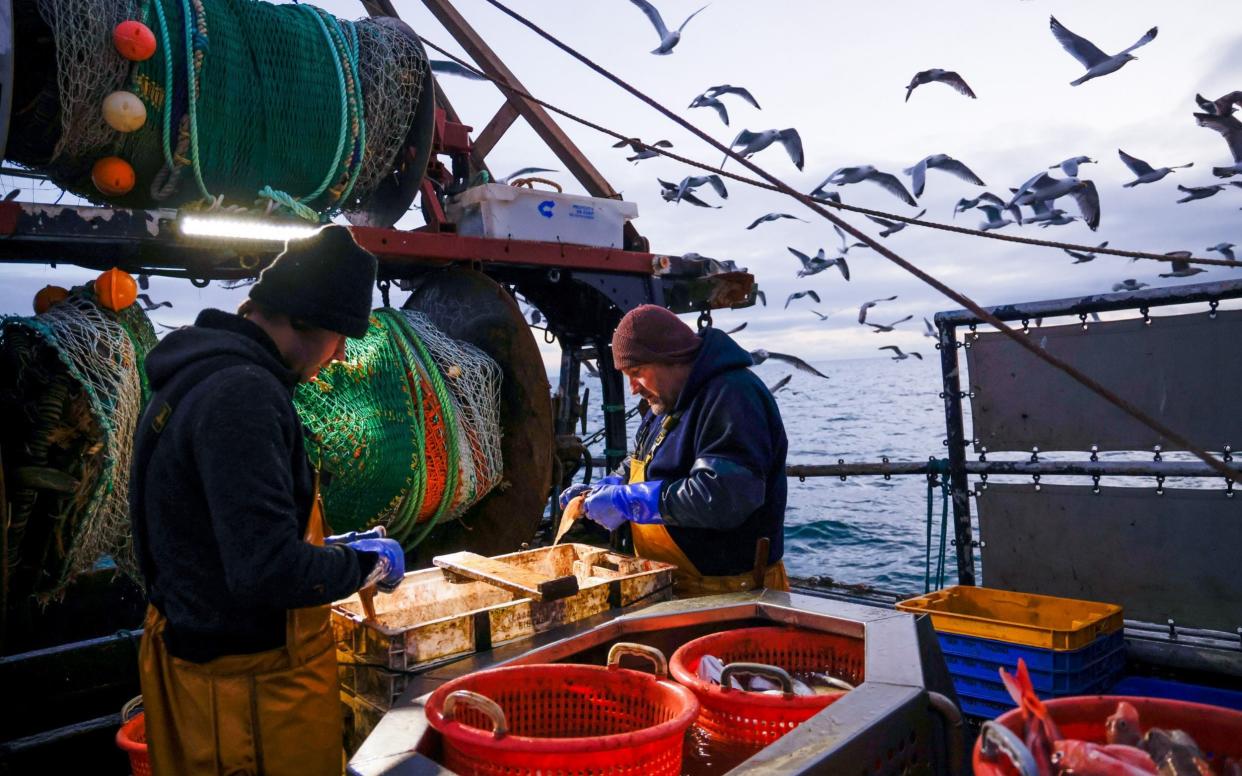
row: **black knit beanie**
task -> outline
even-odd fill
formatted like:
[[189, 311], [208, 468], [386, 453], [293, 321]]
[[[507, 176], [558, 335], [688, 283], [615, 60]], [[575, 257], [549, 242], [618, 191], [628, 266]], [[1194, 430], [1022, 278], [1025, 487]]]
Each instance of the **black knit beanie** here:
[[261, 273], [258, 281], [250, 290], [249, 297], [264, 307], [320, 328], [357, 338], [364, 336], [368, 330], [373, 288], [377, 274], [377, 261], [374, 255], [359, 246], [348, 229], [339, 225], [327, 225], [309, 237], [288, 241], [284, 251]]

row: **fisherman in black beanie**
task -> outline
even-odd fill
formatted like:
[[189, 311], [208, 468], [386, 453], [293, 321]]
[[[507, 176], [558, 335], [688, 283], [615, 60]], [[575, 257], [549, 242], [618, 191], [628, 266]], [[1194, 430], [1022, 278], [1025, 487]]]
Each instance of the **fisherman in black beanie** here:
[[325, 537], [316, 474], [308, 459], [292, 393], [330, 361], [345, 358], [345, 339], [367, 334], [377, 259], [357, 244], [347, 228], [331, 224], [305, 239], [293, 240], [264, 272], [236, 314], [204, 309], [192, 326], [169, 333], [144, 362], [154, 394], [136, 429], [130, 490], [131, 534], [150, 600], [139, 657], [149, 755], [154, 772], [166, 775], [225, 772], [340, 776], [341, 720], [334, 641], [329, 624], [329, 604], [373, 583], [392, 588], [403, 578], [404, 558], [400, 544], [387, 538]]

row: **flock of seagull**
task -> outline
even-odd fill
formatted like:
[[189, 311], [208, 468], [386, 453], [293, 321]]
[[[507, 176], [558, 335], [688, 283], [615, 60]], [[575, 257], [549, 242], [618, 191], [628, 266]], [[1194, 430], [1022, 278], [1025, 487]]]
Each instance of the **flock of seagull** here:
[[[1081, 221], [1095, 232], [1101, 217], [1100, 191], [1093, 180], [1080, 176], [1086, 166], [1098, 164], [1097, 160], [1081, 154], [1056, 162], [999, 196], [989, 191], [957, 201], [952, 216], [975, 210], [983, 216], [977, 228], [982, 231], [1034, 224], [1046, 229]], [[878, 186], [908, 206], [916, 207], [926, 188], [929, 172], [937, 171], [976, 186], [987, 185], [967, 164], [946, 154], [932, 154], [901, 170], [906, 179], [868, 164], [839, 167], [807, 194], [814, 201], [841, 203], [840, 188], [865, 183]], [[1069, 84], [1075, 86], [1112, 74], [1136, 59], [1133, 52], [1157, 39], [1158, 27], [1150, 28], [1130, 46], [1112, 55], [1050, 16], [1050, 33], [1086, 70]], [[1211, 101], [1197, 94], [1196, 122], [1223, 135], [1233, 158], [1233, 164], [1210, 168], [1219, 179], [1242, 176], [1242, 121], [1234, 114], [1242, 104], [1242, 90]], [[657, 178], [665, 202], [718, 209], [729, 193], [719, 174], [689, 175], [676, 183]], [[756, 131], [742, 128], [728, 146], [745, 159], [779, 144], [798, 171], [805, 165], [802, 138], [794, 127]], [[850, 280], [849, 251], [867, 245], [849, 242], [843, 230], [834, 226], [841, 241], [835, 256], [821, 248], [812, 254], [791, 246], [786, 249], [798, 260], [797, 278], [806, 278], [836, 267], [845, 282]], [[729, 83], [709, 87], [689, 101], [688, 109], [711, 108], [727, 127], [731, 100], [760, 109], [760, 103], [749, 89]], [[1118, 158], [1134, 176], [1124, 187], [1155, 184], [1173, 173], [1193, 166], [1193, 162], [1158, 166], [1118, 148]], [[669, 56], [678, 44], [688, 23], [708, 6], [697, 9], [672, 31], [648, 0], [630, 0], [645, 13], [660, 38], [652, 54]], [[916, 73], [905, 88], [905, 101], [921, 86], [938, 83], [949, 87], [968, 99], [978, 98], [961, 73], [933, 67]], [[661, 155], [658, 150], [673, 147], [668, 139], [647, 143], [638, 138], [628, 138], [613, 145], [631, 152], [625, 159], [635, 163]], [[1214, 196], [1231, 187], [1242, 188], [1242, 181], [1223, 181], [1207, 185], [1175, 187], [1183, 194], [1175, 203], [1185, 204]], [[890, 333], [914, 317], [910, 315], [885, 325], [867, 321], [868, 310], [897, 298], [893, 296], [866, 302], [859, 307], [858, 324], [871, 327], [876, 334]], [[1205, 271], [1188, 263], [1191, 251], [1173, 251], [1165, 277], [1186, 277]], [[761, 350], [751, 352], [756, 364], [770, 358], [786, 361], [804, 372], [825, 376], [797, 357]], [[906, 221], [865, 215], [881, 228], [880, 237], [887, 238], [905, 229]], [[754, 219], [745, 229], [783, 220], [805, 220], [785, 212], [771, 212]], [[785, 299], [785, 308], [804, 298], [820, 303], [818, 292], [809, 289], [793, 292]], [[922, 354], [887, 345], [878, 349], [893, 352], [893, 360], [922, 359]], [[1223, 241], [1206, 249], [1233, 261], [1235, 245]], [[1148, 285], [1132, 278], [1113, 284], [1114, 292], [1138, 290]], [[1065, 250], [1077, 265], [1095, 260], [1095, 251]], [[925, 336], [938, 338], [935, 329], [924, 317]], [[1060, 200], [1072, 200], [1075, 214], [1057, 206]], [[810, 309], [822, 321], [830, 316]]]

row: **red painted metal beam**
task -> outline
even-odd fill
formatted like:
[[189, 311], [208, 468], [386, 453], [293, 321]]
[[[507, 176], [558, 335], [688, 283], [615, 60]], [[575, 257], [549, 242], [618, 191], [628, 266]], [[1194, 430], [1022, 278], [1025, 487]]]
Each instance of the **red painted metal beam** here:
[[546, 242], [470, 237], [450, 233], [410, 232], [368, 227], [354, 227], [352, 231], [360, 245], [378, 256], [387, 264], [436, 262], [492, 262], [517, 265], [530, 265], [654, 275], [656, 258], [653, 254], [613, 249]]

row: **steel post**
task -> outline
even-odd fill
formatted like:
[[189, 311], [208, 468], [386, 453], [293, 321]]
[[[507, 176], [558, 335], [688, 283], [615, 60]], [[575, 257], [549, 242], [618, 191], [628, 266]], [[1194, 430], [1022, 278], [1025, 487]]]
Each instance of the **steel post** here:
[[955, 327], [942, 321], [938, 313], [936, 320], [939, 336], [942, 373], [942, 395], [945, 407], [947, 454], [950, 469], [949, 480], [954, 519], [959, 583], [965, 585], [976, 585], [972, 542], [973, 538], [967, 474], [965, 467], [966, 440], [962, 407], [962, 394], [960, 384], [958, 346]]

